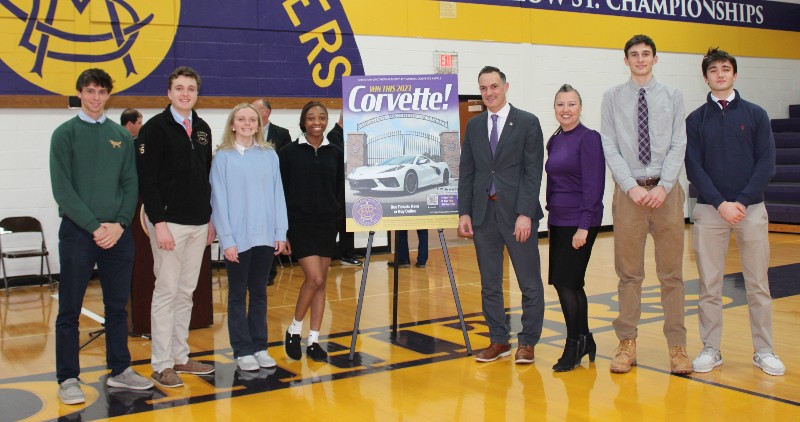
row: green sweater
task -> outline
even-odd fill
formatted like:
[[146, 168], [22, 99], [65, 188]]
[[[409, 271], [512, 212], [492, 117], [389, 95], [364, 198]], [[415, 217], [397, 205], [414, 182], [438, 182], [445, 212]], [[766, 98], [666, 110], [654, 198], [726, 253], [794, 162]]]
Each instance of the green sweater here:
[[138, 182], [135, 164], [134, 144], [129, 134], [124, 128], [108, 119], [101, 124], [91, 124], [83, 121], [76, 116], [58, 127], [52, 135], [50, 154], [50, 168], [51, 184], [54, 196], [59, 208], [59, 216], [68, 218], [81, 227], [91, 233], [98, 229], [103, 222], [118, 222], [130, 225], [135, 212], [138, 190]]

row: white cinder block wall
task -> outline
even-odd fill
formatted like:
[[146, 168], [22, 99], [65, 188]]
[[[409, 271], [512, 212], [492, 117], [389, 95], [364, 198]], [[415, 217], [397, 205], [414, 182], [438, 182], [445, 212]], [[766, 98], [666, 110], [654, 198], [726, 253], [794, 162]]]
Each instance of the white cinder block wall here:
[[[485, 65], [495, 65], [507, 74], [510, 85], [509, 100], [513, 105], [537, 114], [541, 122], [546, 140], [557, 127], [552, 108], [553, 95], [561, 84], [569, 83], [580, 91], [583, 99], [582, 120], [588, 127], [599, 130], [599, 111], [603, 92], [612, 86], [624, 82], [630, 73], [623, 61], [622, 46], [613, 50], [605, 49], [409, 38], [405, 38], [400, 43], [395, 37], [357, 36], [366, 74], [427, 74], [433, 72], [433, 52], [438, 51], [458, 52], [459, 56], [459, 94], [477, 95], [477, 72]], [[0, 218], [21, 215], [31, 215], [43, 222], [53, 272], [59, 272], [57, 231], [60, 221], [50, 188], [48, 157], [51, 132], [62, 122], [75, 115], [76, 110], [59, 109], [0, 109]], [[743, 97], [764, 107], [773, 118], [787, 118], [789, 104], [800, 104], [800, 60], [788, 60], [738, 57], [739, 75], [736, 85]], [[660, 52], [654, 72], [658, 80], [678, 87], [684, 94], [687, 113], [700, 105], [705, 99], [707, 89], [700, 72], [701, 54], [680, 54]], [[229, 110], [203, 109], [198, 112], [211, 125], [215, 143], [219, 141]], [[300, 134], [298, 126], [299, 110], [273, 110], [272, 121], [290, 130], [294, 139]], [[8, 275], [25, 274], [38, 271], [38, 260], [32, 259], [14, 262]], [[612, 224], [610, 210], [613, 182], [607, 174], [604, 224]], [[109, 109], [108, 116], [118, 122], [121, 109]], [[146, 120], [162, 110], [141, 110]], [[331, 110], [330, 122], [337, 121], [340, 110]], [[735, 48], [723, 45], [723, 49], [728, 48], [735, 53]], [[540, 198], [544, 201], [544, 182]], [[545, 229], [545, 219], [539, 229]]]

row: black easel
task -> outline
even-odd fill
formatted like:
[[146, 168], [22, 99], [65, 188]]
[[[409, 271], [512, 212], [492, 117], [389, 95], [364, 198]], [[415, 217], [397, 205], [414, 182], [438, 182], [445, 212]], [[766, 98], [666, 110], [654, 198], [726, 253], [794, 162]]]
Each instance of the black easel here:
[[79, 350], [81, 350], [86, 346], [98, 338], [106, 333], [106, 328], [105, 330], [104, 325], [105, 324], [101, 324], [103, 327], [99, 330], [94, 331], [89, 333], [89, 340], [80, 345]]
[[[372, 244], [375, 232], [370, 230], [369, 234], [364, 265], [358, 299], [350, 350], [349, 359], [351, 362], [354, 358], [355, 348], [363, 303], [364, 294], [371, 255]], [[467, 354], [471, 356], [472, 352], [471, 345], [467, 334], [466, 325], [464, 318], [447, 247], [442, 228], [438, 230], [440, 242], [450, 281], [455, 303], [461, 326], [467, 350]], [[393, 302], [392, 339], [396, 339], [398, 325], [397, 321], [399, 273], [399, 266], [394, 264]], [[397, 236], [395, 236], [395, 252], [397, 249]]]

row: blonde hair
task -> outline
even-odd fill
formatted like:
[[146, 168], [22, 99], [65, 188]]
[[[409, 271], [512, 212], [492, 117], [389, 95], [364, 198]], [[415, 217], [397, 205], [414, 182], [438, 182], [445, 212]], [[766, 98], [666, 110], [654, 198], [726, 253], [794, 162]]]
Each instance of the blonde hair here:
[[579, 102], [579, 103], [582, 107], [582, 99], [580, 93], [573, 87], [569, 84], [563, 84], [559, 89], [556, 94], [554, 100], [554, 106], [557, 99], [558, 94], [572, 92], [574, 92], [578, 98]]
[[248, 103], [240, 103], [233, 108], [226, 121], [225, 127], [223, 132], [222, 141], [217, 147], [217, 151], [221, 150], [234, 149], [236, 142], [236, 135], [233, 129], [233, 122], [236, 114], [243, 109], [248, 108], [254, 111], [258, 119], [258, 128], [254, 136], [256, 145], [267, 148], [272, 148], [272, 146], [264, 140], [264, 129], [261, 115], [255, 107]]
[[[554, 100], [554, 107], [555, 107], [557, 99], [558, 94], [572, 92], [574, 92], [578, 98], [580, 107], [582, 107], [582, 99], [579, 92], [573, 87], [569, 84], [563, 84], [559, 89], [556, 94]], [[563, 132], [563, 129], [560, 124], [559, 126], [548, 141], [545, 148], [549, 151], [550, 140], [555, 136]]]

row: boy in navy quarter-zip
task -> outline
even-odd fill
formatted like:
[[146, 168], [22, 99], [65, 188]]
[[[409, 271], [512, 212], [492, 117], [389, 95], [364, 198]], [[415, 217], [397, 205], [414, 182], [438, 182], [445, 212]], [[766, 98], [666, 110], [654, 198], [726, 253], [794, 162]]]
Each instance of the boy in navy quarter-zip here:
[[764, 109], [743, 99], [733, 86], [737, 76], [737, 60], [725, 51], [710, 48], [701, 64], [704, 78], [711, 90], [705, 103], [689, 115], [686, 121], [687, 138], [686, 165], [688, 179], [698, 190], [698, 203], [693, 211], [694, 225], [694, 246], [700, 278], [700, 298], [699, 303], [700, 335], [705, 347], [692, 363], [695, 372], [709, 372], [723, 363], [720, 351], [722, 328], [722, 283], [725, 259], [731, 231], [736, 232], [745, 283], [754, 351], [753, 364], [769, 375], [783, 375], [786, 368], [774, 352], [772, 339], [771, 302], [767, 273], [769, 260], [768, 221], [764, 200], [764, 193], [768, 183], [775, 174], [775, 147], [769, 119]]

